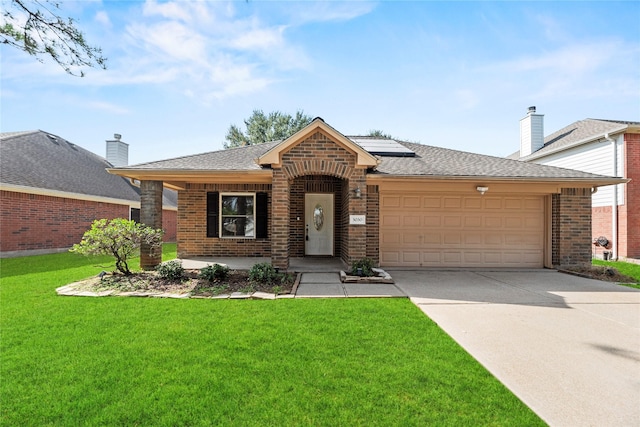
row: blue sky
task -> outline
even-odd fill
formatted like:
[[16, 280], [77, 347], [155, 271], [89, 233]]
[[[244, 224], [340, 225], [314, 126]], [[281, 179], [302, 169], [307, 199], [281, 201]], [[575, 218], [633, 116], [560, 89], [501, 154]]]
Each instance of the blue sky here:
[[292, 113], [300, 109], [312, 117], [319, 116], [345, 135], [365, 134], [374, 128], [408, 141], [504, 157], [519, 148], [519, 121], [532, 104], [545, 116], [545, 135], [584, 118], [640, 120], [640, 2], [382, 2], [168, 1], [62, 1], [62, 12], [75, 18], [90, 44], [100, 46], [108, 60], [108, 70], [85, 69], [86, 78], [70, 77], [50, 60], [43, 64], [16, 50], [1, 46], [1, 128], [2, 132], [42, 129], [104, 156], [104, 141], [119, 132], [128, 144], [131, 164], [221, 149], [230, 124], [241, 125], [254, 109]]

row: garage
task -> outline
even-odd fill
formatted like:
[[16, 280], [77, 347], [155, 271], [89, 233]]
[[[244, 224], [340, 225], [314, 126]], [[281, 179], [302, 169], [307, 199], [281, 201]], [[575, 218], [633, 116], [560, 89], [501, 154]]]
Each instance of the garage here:
[[544, 264], [545, 230], [545, 200], [543, 196], [497, 195], [461, 195], [441, 193], [413, 193], [395, 194], [380, 192], [380, 261], [383, 267], [489, 267], [542, 268]]

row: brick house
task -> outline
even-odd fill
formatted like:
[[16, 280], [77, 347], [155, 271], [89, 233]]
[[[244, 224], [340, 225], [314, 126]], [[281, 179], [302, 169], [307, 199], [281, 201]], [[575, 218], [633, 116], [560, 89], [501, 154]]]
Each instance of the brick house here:
[[[574, 169], [597, 174], [626, 178], [629, 182], [600, 188], [592, 196], [592, 236], [594, 255], [599, 258], [606, 256], [615, 259], [640, 259], [640, 122], [609, 120], [587, 119], [575, 122], [544, 137], [543, 115], [536, 113], [535, 107], [531, 107], [526, 117], [521, 120], [521, 150], [509, 157], [533, 163]], [[599, 240], [606, 245], [595, 244]]]
[[[126, 179], [107, 173], [106, 169], [115, 165], [126, 165], [129, 147], [118, 138], [107, 142], [107, 154], [112, 157], [111, 162], [57, 136], [43, 131], [0, 133], [0, 256], [4, 257], [64, 251], [81, 240], [83, 234], [95, 219], [106, 218], [138, 219], [140, 210], [140, 189]], [[177, 218], [177, 193], [168, 189], [164, 194], [162, 227], [165, 231], [165, 241], [175, 241]]]
[[[583, 172], [399, 141], [366, 137], [347, 137], [317, 117], [307, 126], [286, 140], [112, 169], [111, 173], [140, 180], [142, 192], [141, 220], [151, 226], [160, 222], [159, 201], [163, 185], [178, 190], [177, 244], [179, 258], [227, 256], [270, 257], [275, 267], [288, 268], [290, 258], [316, 256], [338, 257], [348, 263], [367, 256], [383, 267], [515, 267], [538, 268], [587, 263], [591, 260], [591, 193], [599, 186], [623, 182], [619, 179]], [[144, 267], [151, 267], [161, 261], [146, 254], [141, 261]]]

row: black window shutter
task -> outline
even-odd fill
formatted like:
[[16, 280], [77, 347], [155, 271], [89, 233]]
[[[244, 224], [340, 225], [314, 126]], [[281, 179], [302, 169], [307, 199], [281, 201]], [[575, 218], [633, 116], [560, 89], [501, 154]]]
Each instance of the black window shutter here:
[[219, 192], [207, 192], [207, 237], [219, 237], [219, 196]]
[[256, 194], [256, 238], [268, 238], [268, 193], [260, 192]]

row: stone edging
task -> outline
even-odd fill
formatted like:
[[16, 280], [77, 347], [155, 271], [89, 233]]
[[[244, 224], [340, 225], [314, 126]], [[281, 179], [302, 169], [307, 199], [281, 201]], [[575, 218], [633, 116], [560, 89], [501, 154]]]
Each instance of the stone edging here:
[[341, 282], [346, 283], [376, 283], [393, 284], [395, 283], [391, 276], [387, 272], [382, 269], [378, 268], [373, 268], [372, 270], [377, 276], [368, 277], [364, 277], [347, 275], [344, 271], [340, 271], [340, 276]]
[[287, 299], [295, 298], [295, 294], [300, 281], [301, 274], [299, 272], [290, 294], [277, 295], [272, 293], [258, 292], [247, 293], [235, 292], [228, 294], [223, 294], [212, 296], [193, 296], [188, 293], [166, 293], [155, 291], [137, 291], [123, 292], [115, 290], [93, 291], [82, 290], [76, 289], [81, 282], [76, 282], [57, 288], [56, 294], [63, 296], [107, 297], [105, 296], [135, 297], [171, 298], [176, 299], [259, 299], [264, 300]]

